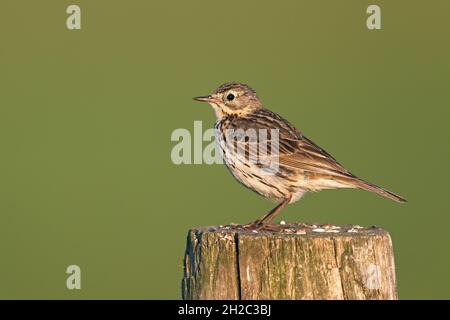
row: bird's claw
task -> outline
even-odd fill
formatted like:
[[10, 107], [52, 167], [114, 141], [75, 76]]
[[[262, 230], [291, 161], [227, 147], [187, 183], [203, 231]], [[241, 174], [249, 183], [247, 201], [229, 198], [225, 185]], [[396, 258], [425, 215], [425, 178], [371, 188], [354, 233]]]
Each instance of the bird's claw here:
[[255, 221], [244, 225], [242, 227], [245, 229], [255, 231], [279, 231], [280, 227], [276, 225], [267, 224], [259, 221]]

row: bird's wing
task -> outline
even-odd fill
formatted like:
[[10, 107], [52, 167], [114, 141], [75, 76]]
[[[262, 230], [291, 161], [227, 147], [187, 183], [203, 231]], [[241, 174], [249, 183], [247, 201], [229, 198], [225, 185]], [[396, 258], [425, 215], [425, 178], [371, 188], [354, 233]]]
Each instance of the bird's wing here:
[[[306, 137], [291, 124], [287, 120], [267, 109], [260, 109], [249, 117], [237, 118], [234, 125], [245, 130], [249, 128], [257, 129], [267, 129], [268, 133], [266, 142], [268, 146], [273, 146], [275, 137], [270, 132], [271, 129], [278, 129], [279, 164], [285, 167], [304, 170], [313, 173], [352, 178], [355, 176], [347, 170], [333, 157], [327, 152], [312, 141]], [[251, 153], [258, 151], [254, 148], [250, 148]], [[259, 139], [258, 143], [265, 142]], [[260, 154], [257, 158], [261, 158]]]
[[[323, 149], [303, 135], [297, 138], [284, 137], [280, 136], [280, 144], [279, 161], [280, 165], [303, 170], [310, 172], [335, 176], [355, 177], [347, 170], [333, 157]], [[286, 147], [287, 144], [290, 147]]]

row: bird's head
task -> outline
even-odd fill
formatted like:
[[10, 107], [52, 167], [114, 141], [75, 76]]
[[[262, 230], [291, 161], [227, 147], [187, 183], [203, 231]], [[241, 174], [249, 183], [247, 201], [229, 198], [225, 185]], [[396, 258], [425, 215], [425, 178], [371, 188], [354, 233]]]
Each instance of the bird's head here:
[[262, 107], [261, 101], [256, 94], [255, 90], [249, 87], [248, 85], [234, 82], [230, 82], [222, 85], [211, 94], [207, 96], [203, 96], [192, 98], [195, 100], [209, 103], [213, 107], [217, 117], [219, 119], [229, 115], [234, 115], [241, 116], [252, 112]]

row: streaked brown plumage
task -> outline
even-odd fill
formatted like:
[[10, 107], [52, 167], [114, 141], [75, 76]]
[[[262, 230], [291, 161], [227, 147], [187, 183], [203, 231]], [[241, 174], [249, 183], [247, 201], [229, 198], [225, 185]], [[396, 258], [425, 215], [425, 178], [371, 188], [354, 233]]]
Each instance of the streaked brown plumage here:
[[[360, 179], [351, 173], [340, 164], [328, 153], [306, 137], [284, 118], [268, 109], [264, 108], [255, 91], [245, 84], [230, 82], [219, 87], [215, 92], [208, 96], [194, 98], [195, 100], [208, 102], [213, 107], [217, 117], [217, 121], [215, 125], [217, 142], [220, 147], [225, 164], [236, 179], [245, 186], [265, 197], [280, 204], [270, 212], [250, 225], [258, 228], [271, 221], [286, 204], [299, 200], [305, 192], [337, 188], [358, 188], [374, 192], [382, 196], [401, 203], [406, 202], [404, 198], [385, 189]], [[241, 130], [248, 131], [253, 130], [270, 132], [271, 129], [277, 130], [278, 138], [277, 171], [270, 173], [264, 170], [260, 162], [265, 158], [269, 159], [271, 155], [259, 154], [257, 148], [247, 138], [244, 140], [234, 139], [231, 144], [227, 132]], [[253, 156], [259, 161], [255, 163], [236, 156], [236, 147], [242, 147], [247, 157]], [[276, 142], [269, 133], [266, 137], [258, 137], [258, 143], [267, 142], [268, 147]]]

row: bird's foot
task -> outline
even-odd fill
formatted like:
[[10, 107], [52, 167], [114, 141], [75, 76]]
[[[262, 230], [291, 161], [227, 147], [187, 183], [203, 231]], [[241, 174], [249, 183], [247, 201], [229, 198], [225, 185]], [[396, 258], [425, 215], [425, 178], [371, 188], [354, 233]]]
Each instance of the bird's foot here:
[[262, 222], [257, 220], [257, 221], [246, 224], [242, 226], [245, 229], [253, 231], [278, 231], [280, 230], [280, 226], [278, 225], [274, 225]]
[[256, 221], [254, 222], [248, 223], [244, 225], [242, 225], [242, 228], [249, 230], [258, 230], [262, 226], [264, 225], [260, 222]]

